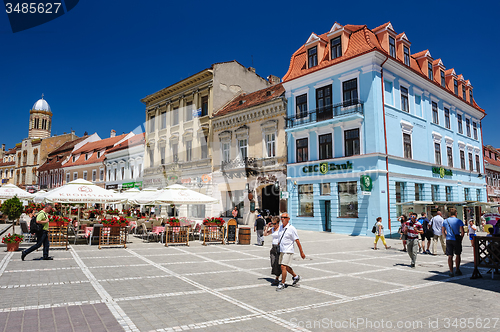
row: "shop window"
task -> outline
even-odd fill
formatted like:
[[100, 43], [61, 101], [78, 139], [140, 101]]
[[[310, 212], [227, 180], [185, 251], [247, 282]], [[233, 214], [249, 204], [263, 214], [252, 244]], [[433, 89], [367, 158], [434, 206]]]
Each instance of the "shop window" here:
[[357, 188], [357, 184], [356, 180], [351, 182], [339, 182], [338, 185], [339, 209], [339, 218], [358, 218], [358, 205]]
[[189, 206], [190, 214], [189, 212], [189, 217], [194, 218], [205, 218], [205, 205], [203, 204], [190, 204]]
[[462, 169], [466, 169], [465, 157], [465, 153], [462, 149], [460, 152], [461, 170]]
[[401, 86], [400, 88], [401, 94], [401, 110], [405, 112], [409, 113], [408, 94], [408, 89], [404, 87]]
[[339, 37], [333, 38], [331, 41], [331, 59], [334, 59], [340, 57], [342, 54], [341, 39], [340, 35]]
[[313, 194], [313, 185], [311, 184], [298, 185], [298, 194], [299, 212], [299, 216], [306, 217], [313, 217], [313, 209], [314, 205]]
[[476, 189], [476, 199], [477, 201], [481, 201], [481, 189]]
[[431, 191], [432, 197], [432, 201], [438, 201], [439, 199], [439, 186], [437, 185], [431, 185]]
[[415, 200], [418, 201], [422, 201], [424, 200], [423, 185], [424, 184], [415, 183]]
[[453, 158], [452, 147], [448, 146], [447, 149], [447, 153], [448, 165], [449, 167], [453, 167]]
[[359, 129], [353, 129], [351, 130], [347, 130], [344, 132], [345, 152], [345, 156], [359, 155], [360, 153], [360, 146]]
[[435, 162], [437, 165], [441, 165], [441, 154], [440, 145], [439, 143], [435, 143], [434, 145], [435, 149]]
[[320, 160], [327, 159], [331, 159], [332, 157], [332, 134], [330, 133], [328, 134], [320, 135], [319, 138], [319, 158]]
[[452, 187], [450, 186], [446, 186], [446, 201], [452, 201]]
[[331, 195], [330, 183], [321, 183], [320, 186], [320, 195]]
[[464, 196], [466, 201], [471, 201], [472, 199], [471, 200], [470, 188], [464, 188]]
[[409, 134], [403, 133], [404, 154], [404, 158], [411, 159], [412, 159], [412, 154], [411, 139], [411, 135]]
[[297, 139], [296, 142], [296, 162], [301, 162], [308, 161], [308, 140], [307, 138], [303, 138], [301, 139]]
[[302, 118], [307, 116], [307, 94], [302, 94], [304, 95], [297, 96], [296, 99], [296, 117], [297, 119]]
[[397, 182], [395, 183], [396, 203], [401, 203], [405, 201], [405, 183], [401, 182]]

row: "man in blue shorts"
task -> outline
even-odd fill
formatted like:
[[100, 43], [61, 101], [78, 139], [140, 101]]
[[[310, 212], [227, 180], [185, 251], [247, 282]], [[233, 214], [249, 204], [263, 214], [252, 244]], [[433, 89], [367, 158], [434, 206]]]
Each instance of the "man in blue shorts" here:
[[[461, 255], [462, 249], [462, 241], [464, 234], [464, 225], [463, 221], [457, 218], [457, 210], [454, 208], [450, 208], [448, 212], [449, 212], [450, 217], [443, 221], [442, 232], [446, 237], [446, 254], [448, 257], [448, 264], [450, 272], [449, 274], [452, 278], [456, 275], [462, 275], [460, 268]], [[455, 263], [456, 267], [455, 274], [453, 271], [453, 256], [456, 255]]]

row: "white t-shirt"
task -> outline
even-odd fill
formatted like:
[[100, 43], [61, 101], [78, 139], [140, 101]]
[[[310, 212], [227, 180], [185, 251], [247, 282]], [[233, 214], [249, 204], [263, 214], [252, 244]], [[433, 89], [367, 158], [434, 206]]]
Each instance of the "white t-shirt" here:
[[[278, 232], [279, 232], [279, 237], [281, 238], [280, 247], [280, 252], [287, 253], [294, 253], [294, 242], [299, 239], [297, 232], [295, 227], [289, 224], [286, 225], [288, 226], [284, 227], [281, 225]], [[285, 232], [283, 236], [282, 237], [283, 232]]]
[[444, 220], [441, 216], [437, 215], [431, 219], [432, 227], [434, 235], [438, 236], [442, 235], [442, 228]]
[[476, 229], [477, 229], [476, 225], [472, 224], [474, 225], [470, 226], [470, 223], [468, 229], [469, 234], [474, 234], [476, 233]]
[[272, 238], [272, 243], [273, 245], [277, 245], [279, 242], [280, 236], [279, 229], [280, 231], [279, 227], [278, 230], [276, 230], [272, 229], [272, 234], [271, 232]]

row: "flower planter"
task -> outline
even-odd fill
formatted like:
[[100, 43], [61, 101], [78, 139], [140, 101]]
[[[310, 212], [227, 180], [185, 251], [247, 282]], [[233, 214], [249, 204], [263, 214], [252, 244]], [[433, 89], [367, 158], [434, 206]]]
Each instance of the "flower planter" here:
[[19, 248], [19, 243], [15, 242], [16, 243], [7, 243], [7, 250], [8, 252], [13, 251], [17, 251]]

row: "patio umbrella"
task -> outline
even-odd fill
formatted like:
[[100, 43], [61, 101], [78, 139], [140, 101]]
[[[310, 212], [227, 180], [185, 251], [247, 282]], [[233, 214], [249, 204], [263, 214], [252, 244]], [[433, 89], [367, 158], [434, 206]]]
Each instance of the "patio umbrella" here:
[[15, 195], [20, 200], [29, 200], [33, 199], [34, 195], [20, 188], [13, 184], [6, 184], [0, 188], [0, 201], [6, 200], [14, 197]]
[[45, 195], [45, 201], [56, 203], [91, 203], [110, 204], [123, 202], [127, 198], [122, 195], [115, 193], [111, 190], [107, 190], [96, 185], [91, 182], [81, 179], [77, 179], [51, 191]]
[[[132, 196], [127, 199], [128, 203], [132, 204], [141, 205], [152, 205], [154, 204], [156, 195], [158, 191], [156, 188], [146, 188]], [[128, 189], [131, 190], [133, 189]]]
[[45, 196], [49, 193], [45, 190], [41, 190], [34, 194], [33, 202], [34, 201], [36, 203], [43, 203], [45, 199]]
[[183, 186], [177, 184], [173, 184], [155, 194], [155, 202], [158, 204], [207, 204], [216, 203], [219, 201], [211, 197], [189, 189]]

